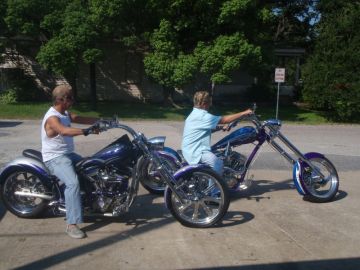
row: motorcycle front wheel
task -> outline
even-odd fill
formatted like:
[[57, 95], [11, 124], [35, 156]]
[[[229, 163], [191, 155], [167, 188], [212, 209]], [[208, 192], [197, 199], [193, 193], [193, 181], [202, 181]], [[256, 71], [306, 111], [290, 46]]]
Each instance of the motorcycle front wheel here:
[[184, 226], [198, 228], [206, 228], [215, 224], [221, 220], [228, 210], [230, 199], [226, 185], [220, 177], [220, 176], [210, 169], [204, 168], [191, 172], [180, 178], [174, 187], [180, 195], [183, 202], [178, 199], [170, 188], [166, 195], [166, 203], [172, 215]]
[[48, 192], [45, 187], [37, 175], [29, 171], [25, 170], [19, 170], [11, 172], [7, 175], [1, 185], [1, 198], [5, 206], [10, 212], [19, 217], [24, 218], [34, 218], [39, 216], [45, 209], [47, 205], [48, 201], [44, 199], [34, 196], [23, 194], [30, 194], [34, 195], [39, 194], [44, 194]]
[[339, 178], [335, 167], [327, 158], [323, 157], [315, 157], [309, 159], [314, 166], [325, 176], [322, 178], [308, 166], [304, 166], [302, 170], [302, 181], [307, 194], [304, 197], [306, 200], [314, 202], [326, 202], [330, 201], [334, 198], [338, 191], [339, 185]]

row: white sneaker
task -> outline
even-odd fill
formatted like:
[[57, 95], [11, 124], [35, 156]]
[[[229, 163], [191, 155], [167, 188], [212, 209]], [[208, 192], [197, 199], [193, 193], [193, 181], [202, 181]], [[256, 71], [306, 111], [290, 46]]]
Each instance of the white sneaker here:
[[77, 239], [85, 238], [86, 236], [86, 234], [76, 225], [67, 225], [66, 232], [70, 237]]

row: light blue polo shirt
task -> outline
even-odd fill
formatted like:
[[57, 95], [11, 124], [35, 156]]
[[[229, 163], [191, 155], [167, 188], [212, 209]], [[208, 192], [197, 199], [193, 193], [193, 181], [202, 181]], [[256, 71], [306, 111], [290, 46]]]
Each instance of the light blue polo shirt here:
[[189, 164], [196, 164], [200, 161], [202, 153], [207, 151], [211, 151], [211, 130], [215, 128], [219, 122], [222, 116], [216, 116], [209, 113], [205, 110], [197, 108], [193, 108], [193, 110], [190, 114], [186, 119], [184, 128], [182, 144], [182, 152], [185, 159]]

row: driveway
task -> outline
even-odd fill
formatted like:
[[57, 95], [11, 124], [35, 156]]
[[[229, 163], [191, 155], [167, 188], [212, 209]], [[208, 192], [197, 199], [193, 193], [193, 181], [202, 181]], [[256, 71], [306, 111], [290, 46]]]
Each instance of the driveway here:
[[[251, 172], [254, 182], [250, 190], [239, 193], [233, 196], [229, 210], [221, 224], [207, 229], [195, 229], [184, 227], [175, 221], [163, 204], [163, 198], [149, 194], [141, 188], [140, 193], [130, 212], [118, 218], [87, 218], [82, 226], [89, 236], [85, 239], [79, 240], [70, 239], [64, 232], [65, 226], [64, 218], [50, 216], [40, 219], [20, 219], [7, 212], [0, 203], [0, 269], [194, 269], [360, 269], [360, 181], [360, 150], [357, 146], [360, 135], [360, 125], [327, 125], [317, 126], [283, 125], [282, 132], [303, 152], [315, 151], [324, 153], [336, 166], [340, 177], [340, 192], [332, 203], [317, 204], [304, 201], [294, 188], [291, 178], [291, 168], [282, 157], [268, 146], [264, 147]], [[19, 155], [24, 148], [40, 149], [40, 121], [0, 120], [0, 166]], [[175, 148], [180, 147], [183, 122], [151, 121], [127, 122], [135, 130], [143, 132], [147, 137], [167, 135], [167, 146]], [[76, 138], [77, 152], [85, 156], [90, 155], [115, 139], [122, 132], [110, 131], [102, 134]], [[250, 146], [240, 148], [243, 153], [250, 152]], [[221, 133], [214, 134], [213, 141], [225, 135]]]

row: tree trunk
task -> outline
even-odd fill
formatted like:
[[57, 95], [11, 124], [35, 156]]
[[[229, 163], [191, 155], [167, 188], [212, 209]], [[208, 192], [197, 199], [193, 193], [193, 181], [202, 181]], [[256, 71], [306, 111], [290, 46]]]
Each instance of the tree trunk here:
[[95, 63], [91, 63], [90, 66], [90, 83], [91, 97], [91, 101], [92, 109], [95, 110], [97, 109], [97, 98], [96, 81], [96, 67]]
[[181, 106], [177, 105], [173, 100], [173, 95], [175, 91], [176, 90], [172, 87], [169, 87], [163, 86], [163, 94], [164, 98], [163, 105], [165, 106], [169, 106], [177, 108], [181, 108]]
[[215, 88], [215, 82], [212, 81], [211, 84], [211, 96], [215, 95], [214, 94]]
[[73, 94], [76, 101], [78, 98], [78, 92], [76, 80], [77, 79], [76, 75], [77, 76], [75, 72], [74, 76], [74, 80], [73, 78], [74, 83], [72, 85]]
[[75, 72], [66, 76], [65, 77], [65, 78], [69, 83], [71, 85], [73, 94], [76, 101], [78, 98], [78, 93], [76, 81], [77, 79], [77, 73]]

